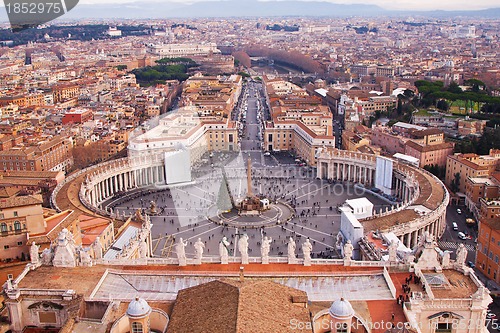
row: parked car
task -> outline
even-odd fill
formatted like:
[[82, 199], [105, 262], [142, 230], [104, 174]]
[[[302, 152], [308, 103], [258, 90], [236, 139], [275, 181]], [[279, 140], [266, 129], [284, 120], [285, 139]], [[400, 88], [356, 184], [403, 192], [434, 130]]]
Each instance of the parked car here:
[[457, 213], [460, 214], [462, 213], [461, 209], [457, 209]]
[[463, 239], [461, 240], [465, 240], [467, 239], [466, 235], [462, 232], [458, 232], [458, 238]]
[[458, 226], [456, 222], [453, 222], [452, 224], [453, 230], [457, 231], [458, 230]]
[[475, 266], [475, 265], [472, 261], [468, 261], [467, 264], [469, 267], [474, 268]]

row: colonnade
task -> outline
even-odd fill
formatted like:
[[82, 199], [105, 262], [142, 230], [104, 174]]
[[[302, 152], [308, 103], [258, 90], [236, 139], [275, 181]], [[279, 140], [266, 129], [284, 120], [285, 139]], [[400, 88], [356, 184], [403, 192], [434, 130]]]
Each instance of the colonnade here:
[[[409, 249], [417, 245], [420, 236], [427, 232], [438, 239], [442, 236], [446, 227], [446, 210], [449, 200], [449, 195], [439, 179], [424, 170], [405, 165], [399, 165], [395, 162], [392, 181], [392, 194], [402, 202], [402, 206], [385, 213], [373, 216], [371, 220], [384, 217], [391, 214], [398, 214], [405, 210], [414, 210], [413, 203], [420, 197], [420, 187], [414, 175], [418, 173], [429, 174], [436, 183], [440, 183], [443, 194], [443, 199], [434, 210], [426, 212], [424, 207], [417, 217], [404, 221], [398, 221], [394, 224], [386, 227], [382, 232], [393, 232]], [[376, 169], [376, 160], [373, 155], [354, 153], [337, 150], [327, 150], [320, 153], [318, 157], [318, 178], [361, 183], [367, 186], [375, 185]]]
[[423, 235], [426, 231], [427, 232], [435, 237], [435, 239], [439, 239], [442, 235], [445, 229], [446, 225], [445, 218], [445, 214], [441, 214], [433, 222], [423, 227], [398, 236], [399, 240], [408, 248], [414, 248], [418, 243], [419, 237]]
[[394, 184], [395, 196], [401, 200], [403, 202], [409, 202], [413, 196], [413, 193], [415, 189], [408, 186], [408, 183], [403, 179], [398, 178], [400, 177], [395, 177], [393, 178]]
[[89, 191], [87, 191], [87, 200], [94, 206], [96, 206], [103, 201], [119, 192], [124, 192], [132, 189], [157, 183], [163, 183], [165, 179], [164, 174], [164, 169], [162, 165], [157, 165], [143, 168], [124, 171], [115, 174], [111, 173], [106, 177], [102, 177], [102, 179], [94, 181]]
[[375, 165], [361, 164], [355, 160], [348, 161], [336, 162], [335, 161], [329, 162], [318, 162], [319, 165], [318, 170], [318, 177], [321, 178], [344, 181], [348, 181], [365, 184], [370, 186], [374, 184], [375, 174]]

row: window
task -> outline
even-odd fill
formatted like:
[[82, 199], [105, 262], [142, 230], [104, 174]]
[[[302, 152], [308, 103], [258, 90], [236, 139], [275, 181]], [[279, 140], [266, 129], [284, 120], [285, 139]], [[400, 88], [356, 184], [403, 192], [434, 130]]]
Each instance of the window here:
[[57, 323], [56, 314], [56, 313], [52, 311], [50, 312], [38, 312], [39, 320], [40, 323]]
[[16, 211], [14, 211], [13, 214], [14, 217], [18, 217], [18, 212]]
[[14, 228], [16, 231], [21, 230], [21, 225], [19, 221], [15, 221], [14, 224]]
[[133, 322], [132, 325], [132, 332], [130, 333], [143, 333], [143, 327], [141, 323], [137, 322]]
[[436, 329], [435, 333], [451, 333], [452, 329], [452, 323], [438, 323]]
[[7, 224], [6, 223], [2, 223], [0, 229], [1, 227], [1, 232], [6, 232], [8, 231], [7, 226]]
[[5, 249], [9, 249], [9, 245], [5, 245], [4, 248]]
[[346, 323], [336, 323], [336, 332], [339, 333], [347, 333], [348, 331], [348, 324]]

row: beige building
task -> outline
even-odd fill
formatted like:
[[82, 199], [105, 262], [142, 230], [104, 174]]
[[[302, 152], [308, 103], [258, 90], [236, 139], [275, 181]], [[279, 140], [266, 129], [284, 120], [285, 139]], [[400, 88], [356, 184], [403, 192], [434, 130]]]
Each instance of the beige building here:
[[227, 78], [223, 78], [219, 76], [208, 76], [196, 75], [191, 77], [184, 83], [180, 106], [195, 106], [198, 110], [200, 116], [229, 116], [231, 113], [241, 93], [243, 80], [241, 76], [237, 75], [232, 75]]
[[493, 173], [497, 168], [500, 162], [500, 150], [491, 149], [489, 155], [465, 154], [456, 153], [447, 157], [446, 170], [445, 184], [451, 187], [454, 180], [457, 174], [459, 175], [458, 192], [465, 193], [466, 191], [466, 181], [468, 177], [472, 178], [487, 177]]
[[239, 151], [239, 141], [236, 123], [228, 118], [219, 116], [199, 116], [198, 108], [192, 107], [185, 107], [161, 119], [159, 125], [143, 133], [129, 139], [128, 151], [130, 157], [162, 154], [162, 153], [174, 150], [182, 146], [189, 150], [191, 155], [191, 161], [197, 161], [205, 151]]
[[316, 166], [316, 153], [319, 147], [335, 147], [335, 137], [333, 133], [332, 115], [328, 107], [321, 104], [321, 99], [307, 94], [306, 90], [299, 87], [291, 83], [278, 78], [272, 79], [265, 77], [265, 89], [267, 101], [271, 108], [271, 121], [265, 122], [264, 133], [263, 148], [267, 151], [278, 151], [285, 150], [293, 153], [299, 158], [303, 159], [308, 165]]
[[1, 250], [0, 259], [5, 260], [19, 259], [28, 257], [29, 249], [27, 242], [29, 233], [38, 233], [44, 230], [45, 224], [42, 206], [42, 195], [36, 195], [32, 196], [24, 196], [2, 199], [0, 203], [0, 246]]

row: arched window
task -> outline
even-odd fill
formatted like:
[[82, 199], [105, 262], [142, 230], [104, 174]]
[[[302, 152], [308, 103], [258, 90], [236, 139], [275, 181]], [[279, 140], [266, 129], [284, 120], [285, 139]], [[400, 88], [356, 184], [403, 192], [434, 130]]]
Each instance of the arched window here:
[[7, 226], [7, 224], [5, 223], [1, 223], [1, 232], [6, 232], [8, 231]]
[[16, 231], [21, 230], [21, 223], [19, 221], [15, 221], [14, 224], [14, 228]]
[[130, 333], [143, 333], [143, 327], [142, 323], [138, 322], [133, 322], [132, 325], [132, 332]]

